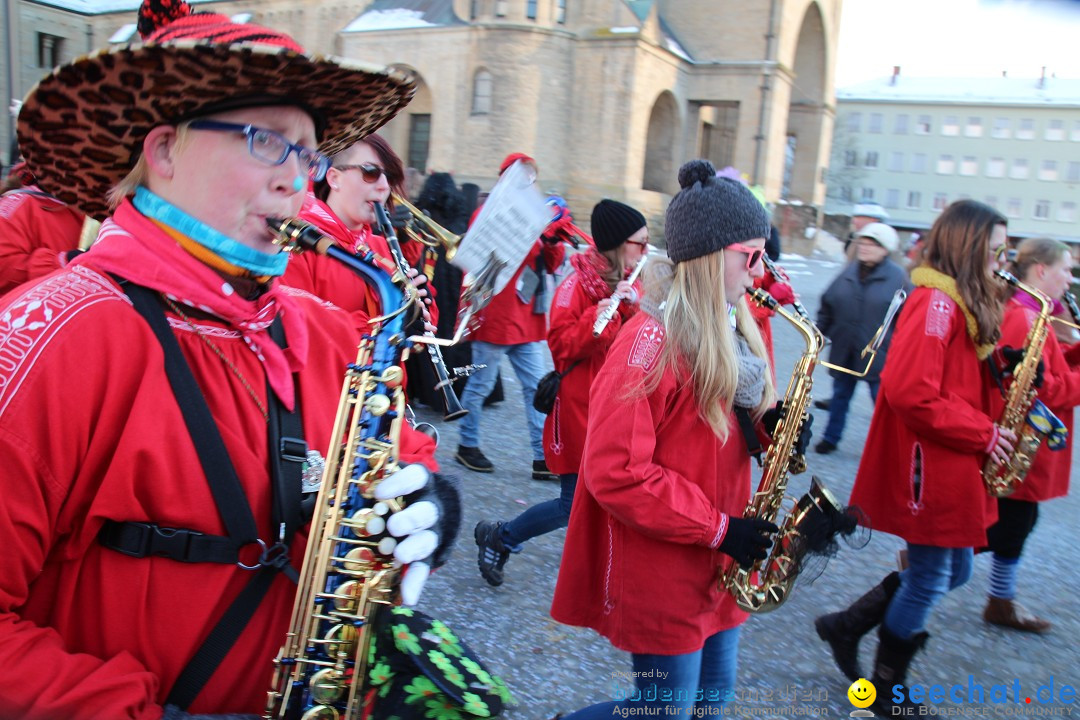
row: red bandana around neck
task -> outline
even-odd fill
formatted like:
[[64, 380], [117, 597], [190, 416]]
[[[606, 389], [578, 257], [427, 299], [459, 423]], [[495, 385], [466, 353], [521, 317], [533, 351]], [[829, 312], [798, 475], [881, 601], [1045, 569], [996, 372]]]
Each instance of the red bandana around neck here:
[[[286, 408], [291, 411], [295, 404], [295, 391], [292, 376], [306, 365], [309, 339], [307, 329], [295, 300], [281, 290], [277, 280], [272, 281], [265, 292], [255, 300], [243, 299], [218, 272], [194, 258], [152, 221], [137, 211], [126, 199], [110, 219], [103, 223], [98, 239], [90, 250], [73, 260], [73, 264], [82, 264], [111, 273], [164, 294], [174, 301], [219, 318], [241, 334], [245, 342], [264, 366], [270, 386]], [[266, 331], [276, 316], [281, 317], [289, 347], [282, 350]]]

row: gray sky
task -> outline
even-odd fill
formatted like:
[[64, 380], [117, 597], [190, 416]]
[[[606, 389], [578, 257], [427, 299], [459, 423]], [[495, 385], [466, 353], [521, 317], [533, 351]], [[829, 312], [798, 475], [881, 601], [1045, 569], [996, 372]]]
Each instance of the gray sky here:
[[904, 0], [896, 3], [879, 0], [843, 0], [836, 80], [838, 88], [891, 74], [894, 65], [900, 65], [902, 75], [919, 76], [980, 77], [999, 76], [1004, 69], [1012, 77], [1038, 77], [1043, 67], [1063, 78], [1080, 78], [1080, 0]]

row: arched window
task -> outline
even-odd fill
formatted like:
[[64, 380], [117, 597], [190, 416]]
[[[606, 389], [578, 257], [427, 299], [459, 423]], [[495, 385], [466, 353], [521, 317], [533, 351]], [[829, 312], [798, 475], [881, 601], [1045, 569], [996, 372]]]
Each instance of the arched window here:
[[491, 113], [493, 82], [493, 77], [491, 73], [482, 69], [477, 71], [474, 77], [472, 108], [472, 115], [485, 115]]

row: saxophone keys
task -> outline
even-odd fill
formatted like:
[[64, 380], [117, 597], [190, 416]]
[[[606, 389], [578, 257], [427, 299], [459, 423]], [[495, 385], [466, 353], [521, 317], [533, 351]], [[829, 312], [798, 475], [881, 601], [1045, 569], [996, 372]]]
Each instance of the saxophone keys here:
[[364, 402], [365, 407], [372, 416], [380, 417], [386, 413], [391, 407], [391, 400], [384, 394], [379, 393], [370, 395]]
[[363, 508], [351, 516], [349, 525], [357, 535], [363, 537], [369, 537], [384, 533], [386, 526], [386, 521], [383, 516], [388, 512], [384, 503], [379, 503], [375, 506], [370, 508]]
[[346, 571], [359, 573], [370, 571], [375, 567], [376, 559], [374, 552], [371, 548], [363, 547], [359, 547], [351, 550], [347, 553], [344, 559], [343, 566]]
[[404, 373], [402, 369], [395, 365], [385, 369], [380, 379], [382, 383], [391, 389], [395, 389], [399, 387], [403, 384], [404, 377]]
[[301, 720], [340, 720], [340, 715], [336, 709], [324, 705], [320, 705], [309, 709], [301, 716]]

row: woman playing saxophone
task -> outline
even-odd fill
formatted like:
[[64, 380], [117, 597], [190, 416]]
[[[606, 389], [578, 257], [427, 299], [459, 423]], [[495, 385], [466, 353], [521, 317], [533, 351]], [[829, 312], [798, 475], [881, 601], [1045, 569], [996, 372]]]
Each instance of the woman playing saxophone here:
[[[1063, 441], [1064, 447], [1054, 450], [1045, 441], [1037, 451], [1025, 479], [1011, 495], [997, 499], [998, 520], [987, 532], [992, 561], [987, 604], [982, 617], [986, 622], [1026, 632], [1043, 633], [1050, 628], [1050, 622], [1032, 614], [1015, 601], [1017, 573], [1025, 541], [1037, 522], [1040, 502], [1066, 495], [1069, 487], [1073, 409], [1080, 401], [1080, 369], [1068, 362], [1063, 346], [1053, 332], [1048, 332], [1041, 354], [1044, 371], [1037, 398], [1064, 423], [1069, 435]], [[1068, 246], [1061, 242], [1046, 238], [1029, 238], [1019, 244], [1015, 258], [1009, 263], [1008, 271], [1024, 284], [1047, 295], [1055, 304], [1055, 314], [1062, 312], [1061, 301], [1072, 280], [1072, 257]], [[1039, 311], [1039, 304], [1024, 291], [1016, 291], [1006, 305], [1000, 341], [1003, 346], [1024, 347], [1030, 329]]]
[[[570, 715], [568, 719], [608, 718], [624, 707], [644, 707], [661, 714], [686, 716], [689, 711], [716, 712], [734, 690], [740, 626], [747, 617], [716, 581], [717, 573], [732, 563], [746, 565], [765, 557], [769, 533], [778, 529], [770, 521], [742, 518], [749, 499], [751, 460], [735, 414], [740, 406], [753, 421], [774, 405], [775, 393], [761, 337], [747, 307], [745, 293], [763, 273], [761, 259], [769, 225], [768, 214], [751, 192], [735, 180], [717, 178], [710, 162], [695, 159], [679, 169], [680, 190], [665, 214], [668, 261], [651, 261], [643, 309], [620, 329], [593, 384], [581, 470], [551, 613], [559, 622], [592, 628], [631, 655], [638, 688], [645, 697], [701, 697], [688, 700], [598, 704]], [[645, 588], [671, 589], [661, 604]]]

